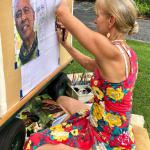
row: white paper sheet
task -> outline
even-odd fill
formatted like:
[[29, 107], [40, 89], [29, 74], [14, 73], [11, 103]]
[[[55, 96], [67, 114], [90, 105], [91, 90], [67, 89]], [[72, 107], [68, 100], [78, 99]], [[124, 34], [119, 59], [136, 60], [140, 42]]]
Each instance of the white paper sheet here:
[[54, 11], [55, 13], [55, 7], [59, 0], [45, 0], [35, 1], [36, 0], [32, 1], [32, 6], [34, 6], [34, 9], [36, 13], [36, 24], [38, 40], [38, 47], [40, 52], [40, 56], [37, 58], [26, 64], [21, 67], [22, 87], [23, 96], [24, 96], [29, 93], [32, 89], [54, 71], [59, 65], [59, 50], [57, 38], [55, 30], [55, 16]]
[[[59, 65], [59, 49], [55, 28], [55, 8], [59, 5], [60, 1], [61, 0], [30, 0], [30, 2], [35, 13], [34, 30], [35, 31], [37, 32], [38, 42], [39, 57], [36, 58], [21, 66], [21, 70], [22, 86], [20, 90], [22, 91], [22, 96], [25, 96], [43, 80], [53, 72]], [[17, 32], [16, 27], [15, 29], [15, 47], [16, 55], [20, 54], [19, 53], [22, 42]], [[14, 4], [16, 0], [13, 0], [13, 7], [14, 9]]]

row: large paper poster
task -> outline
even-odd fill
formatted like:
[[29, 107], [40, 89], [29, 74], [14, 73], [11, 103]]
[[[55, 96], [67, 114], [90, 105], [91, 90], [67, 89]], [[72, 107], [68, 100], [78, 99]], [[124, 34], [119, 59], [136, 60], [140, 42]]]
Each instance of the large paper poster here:
[[60, 0], [13, 0], [14, 27], [15, 31], [14, 35], [15, 47], [15, 59], [14, 63], [15, 69], [21, 69], [22, 86], [20, 90], [20, 96], [24, 96], [29, 93], [32, 89], [44, 79], [59, 66], [59, 49], [55, 28], [55, 9], [58, 4], [59, 4]]

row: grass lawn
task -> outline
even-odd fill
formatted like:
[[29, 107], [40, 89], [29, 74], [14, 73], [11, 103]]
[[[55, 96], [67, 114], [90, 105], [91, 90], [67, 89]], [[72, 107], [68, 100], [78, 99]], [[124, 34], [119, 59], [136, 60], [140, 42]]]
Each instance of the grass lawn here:
[[[135, 87], [133, 97], [133, 111], [132, 113], [136, 114], [143, 115], [145, 120], [145, 128], [147, 128], [150, 136], [150, 44], [137, 41], [128, 40], [127, 42], [136, 52], [138, 56], [139, 65], [139, 69], [138, 78]], [[63, 71], [67, 73], [80, 72], [85, 72], [84, 68], [81, 67], [77, 62], [73, 61], [73, 63], [68, 66], [68, 67]], [[83, 48], [81, 46], [75, 39], [73, 43], [76, 48], [77, 48], [86, 55], [93, 56]]]

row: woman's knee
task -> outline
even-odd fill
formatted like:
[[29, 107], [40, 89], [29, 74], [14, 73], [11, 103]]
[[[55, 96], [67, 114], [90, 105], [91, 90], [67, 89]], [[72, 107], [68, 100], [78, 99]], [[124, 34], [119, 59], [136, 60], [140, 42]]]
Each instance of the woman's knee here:
[[57, 99], [56, 103], [57, 101], [58, 105], [65, 107], [67, 107], [67, 108], [79, 102], [79, 101], [73, 98], [66, 96], [61, 96]]
[[66, 112], [70, 113], [68, 114], [73, 114], [80, 111], [84, 109], [90, 109], [89, 106], [88, 106], [82, 102], [73, 98], [65, 96], [60, 96], [57, 100], [58, 105]]
[[58, 104], [61, 104], [64, 100], [65, 102], [66, 96], [59, 96], [56, 101]]

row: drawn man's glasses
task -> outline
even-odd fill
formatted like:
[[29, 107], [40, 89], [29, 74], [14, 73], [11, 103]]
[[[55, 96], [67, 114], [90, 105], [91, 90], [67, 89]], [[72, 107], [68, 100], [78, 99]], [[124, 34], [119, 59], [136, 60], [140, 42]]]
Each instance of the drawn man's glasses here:
[[18, 19], [20, 19], [22, 17], [23, 13], [26, 15], [28, 15], [32, 13], [33, 12], [32, 8], [28, 7], [24, 7], [21, 9], [17, 10], [16, 15], [15, 13], [15, 18]]

